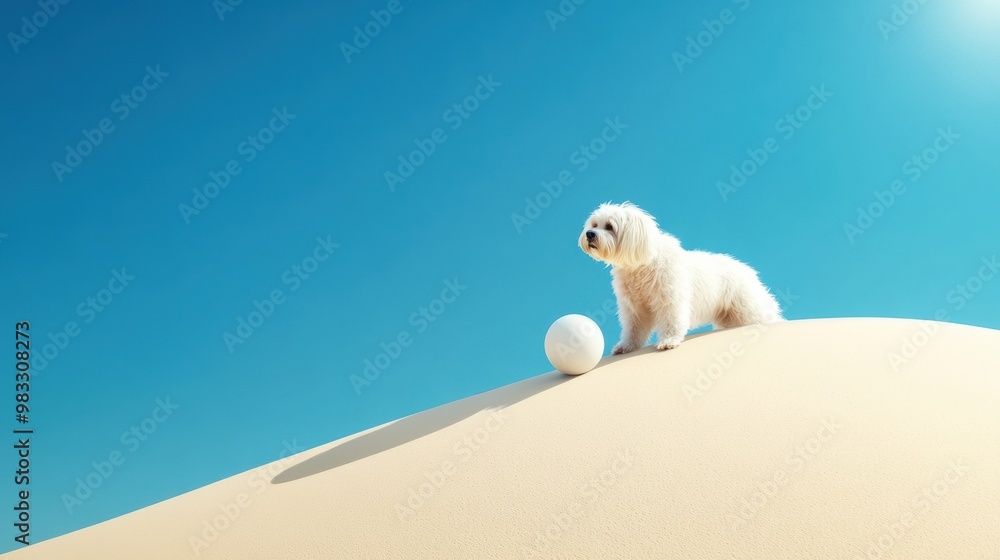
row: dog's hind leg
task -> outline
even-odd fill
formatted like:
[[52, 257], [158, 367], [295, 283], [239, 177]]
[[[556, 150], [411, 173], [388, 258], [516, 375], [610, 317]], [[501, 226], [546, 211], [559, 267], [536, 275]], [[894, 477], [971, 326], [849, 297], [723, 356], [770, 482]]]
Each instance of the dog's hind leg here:
[[713, 329], [726, 329], [741, 326], [746, 323], [741, 322], [741, 317], [739, 313], [735, 311], [731, 305], [727, 303], [718, 312], [713, 322]]

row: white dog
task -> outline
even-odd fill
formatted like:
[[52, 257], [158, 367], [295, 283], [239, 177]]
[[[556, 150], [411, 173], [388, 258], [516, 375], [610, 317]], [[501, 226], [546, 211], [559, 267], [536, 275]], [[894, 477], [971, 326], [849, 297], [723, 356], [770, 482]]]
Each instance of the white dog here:
[[691, 328], [712, 323], [716, 329], [783, 320], [778, 302], [761, 282], [753, 268], [727, 255], [685, 250], [676, 238], [660, 230], [654, 218], [635, 205], [626, 202], [622, 204], [602, 204], [588, 219], [579, 240], [581, 249], [595, 259], [612, 265], [612, 284], [617, 300], [622, 331], [621, 338], [612, 354], [628, 353], [644, 346], [654, 330], [658, 333], [657, 350], [677, 348]]

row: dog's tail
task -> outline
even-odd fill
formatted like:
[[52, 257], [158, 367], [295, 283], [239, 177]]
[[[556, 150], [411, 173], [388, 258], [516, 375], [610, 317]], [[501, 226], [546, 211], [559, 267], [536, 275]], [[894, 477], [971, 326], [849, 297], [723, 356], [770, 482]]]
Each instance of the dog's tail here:
[[764, 303], [761, 313], [763, 323], [770, 323], [783, 321], [785, 320], [779, 303], [775, 297], [766, 286], [760, 284], [763, 291], [762, 300]]

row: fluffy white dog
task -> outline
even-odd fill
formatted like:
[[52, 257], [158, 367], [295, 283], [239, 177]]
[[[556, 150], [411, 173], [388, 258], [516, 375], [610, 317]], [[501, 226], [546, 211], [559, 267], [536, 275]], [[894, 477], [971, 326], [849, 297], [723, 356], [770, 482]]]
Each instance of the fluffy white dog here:
[[718, 329], [782, 320], [779, 304], [759, 279], [753, 268], [727, 255], [683, 249], [676, 238], [660, 230], [654, 218], [635, 205], [626, 202], [622, 204], [603, 203], [588, 219], [579, 240], [582, 250], [595, 259], [612, 265], [612, 284], [617, 300], [622, 331], [621, 340], [614, 348], [613, 354], [629, 353], [643, 346], [655, 330], [658, 336], [657, 350], [677, 348], [691, 328], [711, 324]]

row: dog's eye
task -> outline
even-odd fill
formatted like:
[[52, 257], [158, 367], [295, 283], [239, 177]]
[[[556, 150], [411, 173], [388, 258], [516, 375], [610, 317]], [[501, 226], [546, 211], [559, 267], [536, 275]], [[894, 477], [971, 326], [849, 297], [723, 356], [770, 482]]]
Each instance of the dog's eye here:
[[597, 223], [595, 222], [591, 224], [591, 228], [595, 228], [597, 227]]
[[614, 231], [614, 229], [611, 223], [607, 223], [609, 224], [606, 224], [605, 229], [612, 232]]

